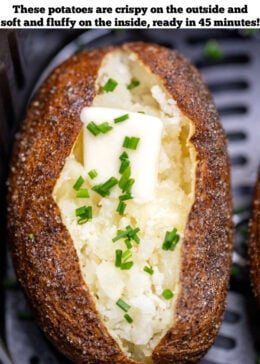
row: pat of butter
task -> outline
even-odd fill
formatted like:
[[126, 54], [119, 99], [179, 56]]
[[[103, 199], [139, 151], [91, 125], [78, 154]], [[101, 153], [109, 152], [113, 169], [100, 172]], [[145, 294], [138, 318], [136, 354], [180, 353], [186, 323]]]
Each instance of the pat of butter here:
[[[84, 129], [84, 165], [87, 171], [94, 169], [98, 172], [98, 176], [92, 181], [96, 184], [104, 182], [113, 176], [120, 179], [119, 169], [121, 162], [119, 158], [124, 151], [128, 154], [131, 168], [131, 178], [135, 179], [132, 189], [132, 195], [137, 202], [146, 202], [154, 198], [157, 181], [159, 156], [160, 150], [163, 125], [159, 118], [140, 113], [128, 112], [124, 110], [100, 107], [84, 107], [81, 112], [81, 121], [85, 124]], [[95, 137], [86, 127], [91, 121], [98, 125], [104, 122], [107, 122], [114, 128], [105, 134], [100, 133]], [[126, 136], [140, 138], [137, 148], [133, 150], [123, 147], [123, 143]], [[126, 114], [129, 116], [127, 120], [117, 123], [113, 120]]]

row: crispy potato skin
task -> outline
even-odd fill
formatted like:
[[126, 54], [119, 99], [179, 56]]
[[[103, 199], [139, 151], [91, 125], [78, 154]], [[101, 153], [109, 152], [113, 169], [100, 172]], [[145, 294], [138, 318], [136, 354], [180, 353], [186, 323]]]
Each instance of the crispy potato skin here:
[[[52, 191], [82, 126], [79, 115], [82, 107], [91, 105], [96, 92], [94, 85], [103, 57], [115, 48], [106, 48], [76, 55], [54, 70], [34, 98], [28, 111], [25, 122], [15, 143], [10, 170], [8, 200], [8, 225], [10, 245], [16, 272], [42, 328], [54, 344], [66, 355], [77, 363], [131, 364], [135, 362], [126, 357], [99, 318], [94, 302], [82, 277], [76, 251], [69, 233], [62, 222], [60, 212], [52, 197]], [[181, 290], [177, 302], [174, 327], [167, 332], [153, 352], [154, 363], [191, 363], [196, 361], [207, 351], [219, 329], [224, 309], [230, 270], [233, 232], [231, 220], [232, 208], [230, 189], [229, 162], [224, 133], [215, 107], [209, 92], [197, 70], [180, 54], [159, 46], [139, 42], [125, 44], [121, 48], [134, 52], [150, 71], [158, 76], [171, 96], [176, 100], [179, 107], [194, 123], [195, 131], [192, 140], [197, 152], [197, 161], [195, 189], [195, 200], [188, 218], [182, 250]], [[32, 232], [34, 239], [28, 238]]]
[[253, 208], [252, 217], [250, 221], [249, 240], [249, 249], [250, 271], [251, 281], [256, 298], [260, 306], [260, 168], [258, 174], [255, 190], [253, 204]]

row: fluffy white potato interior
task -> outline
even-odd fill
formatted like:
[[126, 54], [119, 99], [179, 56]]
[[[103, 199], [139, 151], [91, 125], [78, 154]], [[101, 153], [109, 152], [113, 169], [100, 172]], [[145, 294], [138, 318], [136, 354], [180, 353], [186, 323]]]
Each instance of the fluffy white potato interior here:
[[[133, 199], [126, 201], [127, 206], [123, 217], [117, 213], [118, 197], [114, 194], [103, 197], [90, 189], [95, 183], [95, 179], [91, 180], [83, 164], [82, 134], [78, 139], [71, 154], [67, 160], [53, 192], [54, 198], [60, 209], [63, 221], [72, 236], [80, 262], [83, 276], [92, 294], [101, 318], [111, 334], [130, 358], [150, 364], [152, 351], [161, 338], [174, 323], [175, 303], [180, 290], [179, 277], [181, 265], [181, 247], [186, 223], [194, 198], [196, 152], [189, 139], [193, 133], [193, 124], [178, 108], [175, 101], [170, 97], [158, 78], [150, 73], [136, 58], [134, 54], [129, 54], [116, 50], [105, 57], [96, 82], [97, 93], [92, 106], [118, 108], [126, 111], [142, 112], [159, 117], [163, 123], [163, 130], [159, 160], [158, 182], [154, 199], [141, 205]], [[131, 269], [123, 270], [115, 266], [115, 258], [116, 250], [126, 251], [124, 239], [111, 242], [119, 230], [125, 230], [127, 226], [141, 229], [138, 233], [140, 240], [139, 245], [132, 241], [131, 260], [134, 264]], [[174, 250], [163, 250], [162, 245], [167, 231], [172, 231], [175, 227], [181, 237]], [[93, 216], [89, 221], [79, 225], [74, 210], [84, 205], [92, 206]], [[77, 198], [73, 185], [80, 175], [85, 179], [83, 187], [88, 189], [90, 195], [89, 199]], [[119, 83], [113, 92], [100, 91], [110, 77]], [[130, 306], [127, 313], [133, 320], [130, 324], [124, 316], [125, 312], [115, 303], [120, 298]], [[167, 288], [175, 294], [173, 298], [166, 300], [162, 293]], [[138, 80], [141, 84], [130, 90], [126, 87], [134, 80]], [[144, 271], [145, 265], [153, 269], [153, 275]]]

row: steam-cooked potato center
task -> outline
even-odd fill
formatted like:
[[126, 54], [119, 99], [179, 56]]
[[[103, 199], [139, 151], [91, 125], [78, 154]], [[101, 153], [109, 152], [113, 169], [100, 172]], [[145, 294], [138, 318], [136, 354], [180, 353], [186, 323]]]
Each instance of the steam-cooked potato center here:
[[83, 276], [92, 294], [101, 318], [112, 335], [128, 356], [138, 361], [150, 363], [152, 351], [166, 332], [174, 323], [175, 302], [180, 289], [179, 278], [181, 263], [181, 245], [188, 214], [194, 199], [195, 151], [189, 140], [193, 132], [193, 126], [189, 119], [182, 114], [157, 77], [151, 74], [136, 58], [134, 54], [128, 54], [121, 51], [114, 51], [105, 57], [96, 82], [97, 95], [90, 108], [83, 109], [81, 115], [84, 131], [80, 135], [64, 167], [53, 193], [55, 199], [61, 211], [63, 221], [72, 236], [80, 262]]

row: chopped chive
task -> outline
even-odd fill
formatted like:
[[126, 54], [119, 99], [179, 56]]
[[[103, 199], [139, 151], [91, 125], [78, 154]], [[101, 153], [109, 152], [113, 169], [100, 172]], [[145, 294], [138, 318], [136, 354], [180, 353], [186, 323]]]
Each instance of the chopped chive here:
[[33, 241], [34, 241], [34, 234], [33, 233], [29, 233], [28, 236], [29, 239]]
[[134, 79], [131, 81], [132, 82], [128, 84], [127, 87], [128, 90], [132, 90], [134, 88], [138, 87], [140, 85], [140, 81]]
[[83, 206], [76, 209], [75, 212], [76, 217], [79, 217], [78, 221], [77, 221], [79, 225], [86, 223], [88, 220], [92, 218], [92, 207], [90, 206]]
[[231, 276], [236, 277], [239, 275], [239, 271], [238, 266], [237, 266], [233, 264], [231, 268]]
[[162, 247], [163, 250], [174, 250], [178, 242], [179, 242], [180, 236], [177, 232], [177, 229], [175, 228], [170, 232], [168, 231], [166, 232]]
[[162, 296], [167, 300], [168, 300], [174, 297], [174, 293], [169, 289], [164, 289], [162, 293]]
[[112, 239], [113, 242], [115, 242], [119, 240], [124, 237], [126, 237], [128, 233], [127, 232], [127, 231], [118, 230], [117, 232], [117, 236]]
[[121, 265], [122, 259], [122, 250], [116, 250], [115, 266], [118, 267], [122, 266]]
[[94, 169], [93, 169], [89, 171], [88, 174], [91, 179], [95, 179], [93, 178], [97, 177], [98, 174], [96, 170]]
[[119, 117], [115, 118], [114, 119], [114, 123], [119, 123], [124, 121], [128, 119], [129, 119], [129, 114], [125, 114]]
[[126, 239], [125, 242], [127, 249], [131, 249], [132, 247], [131, 240], [130, 239]]
[[138, 111], [138, 113], [142, 114], [146, 114], [145, 113], [144, 111]]
[[107, 123], [109, 122], [104, 122], [98, 125], [98, 130], [99, 128], [100, 132], [104, 134], [108, 132], [114, 128]]
[[114, 90], [117, 86], [118, 85], [117, 81], [111, 78], [109, 78], [105, 85], [102, 88], [102, 90], [106, 92], [110, 92], [114, 91]]
[[133, 230], [132, 231], [129, 235], [138, 245], [140, 243], [140, 239], [137, 235], [137, 234], [140, 230], [141, 229], [137, 228]]
[[124, 253], [123, 251], [122, 258], [123, 263], [124, 263], [129, 259], [132, 257], [132, 253], [131, 250], [127, 249], [129, 250], [126, 250]]
[[133, 321], [132, 317], [130, 315], [126, 314], [125, 313], [124, 317], [128, 323], [132, 323]]
[[119, 173], [122, 174], [123, 174], [124, 171], [129, 167], [130, 163], [130, 161], [126, 159], [122, 161], [120, 166]]
[[131, 169], [129, 165], [128, 167], [126, 167], [118, 183], [121, 190], [122, 188], [123, 192], [125, 191], [125, 187], [129, 179], [131, 174]]
[[130, 270], [134, 264], [132, 261], [130, 262], [126, 262], [121, 264], [120, 269], [123, 270]]
[[128, 310], [132, 307], [124, 301], [120, 298], [120, 299], [117, 300], [116, 305], [123, 310], [123, 311], [128, 312]]
[[73, 189], [77, 191], [80, 189], [84, 182], [84, 179], [81, 175], [77, 180], [73, 186]]
[[89, 193], [87, 189], [85, 188], [83, 189], [79, 189], [76, 194], [76, 197], [79, 198], [87, 198], [89, 197]]
[[136, 150], [137, 147], [140, 140], [140, 138], [138, 137], [130, 137], [126, 136], [123, 143], [123, 147], [134, 150]]
[[148, 274], [153, 275], [154, 271], [151, 267], [145, 266], [143, 270], [148, 273]]
[[103, 197], [104, 197], [110, 194], [110, 192], [108, 191], [104, 191], [102, 188], [102, 184], [98, 184], [100, 185], [96, 185], [92, 187], [92, 190], [99, 194]]
[[126, 231], [120, 230], [118, 230], [117, 233], [116, 237], [113, 238], [112, 241], [115, 242], [121, 239], [122, 238], [127, 238], [128, 240], [132, 240], [131, 239], [137, 242], [138, 243], [140, 242], [140, 238], [137, 235], [137, 234], [140, 230], [140, 228], [131, 229], [133, 228], [129, 225], [128, 225], [125, 230]]
[[81, 217], [79, 216], [84, 216], [82, 215], [86, 214], [87, 208], [86, 206], [84, 206], [77, 208], [75, 211], [75, 215]]
[[118, 215], [123, 215], [126, 207], [126, 203], [124, 201], [120, 201], [118, 205], [116, 211], [120, 214]]
[[113, 187], [118, 183], [118, 180], [114, 177], [112, 177], [108, 179], [102, 186], [104, 187], [101, 187], [105, 190], [109, 190]]
[[121, 161], [126, 160], [129, 158], [128, 154], [125, 152], [123, 152], [120, 156], [119, 158]]
[[122, 195], [119, 196], [119, 200], [121, 201], [125, 201], [131, 199], [133, 199], [133, 196], [129, 193]]
[[85, 218], [81, 217], [83, 218], [79, 218], [77, 222], [79, 224], [77, 225], [82, 225], [88, 222], [89, 220], [89, 218]]
[[107, 181], [102, 184], [97, 185], [92, 187], [92, 190], [98, 193], [103, 197], [110, 195], [110, 189], [115, 186], [118, 182], [118, 180], [114, 177], [112, 177], [107, 180]]
[[88, 123], [86, 127], [94, 136], [97, 136], [100, 132], [100, 130], [97, 124], [92, 121], [91, 123], [90, 121], [89, 125]]
[[204, 53], [207, 58], [219, 61], [223, 60], [224, 56], [224, 54], [219, 45], [217, 41], [213, 39], [210, 39], [206, 44], [204, 49]]
[[131, 226], [128, 225], [126, 228], [127, 232], [128, 230], [128, 235], [131, 237], [135, 236], [140, 230], [140, 228], [138, 228], [132, 229]]
[[124, 187], [122, 190], [122, 191], [127, 193], [130, 194], [131, 192], [132, 185], [134, 184], [135, 180], [136, 179], [130, 178], [129, 178]]

